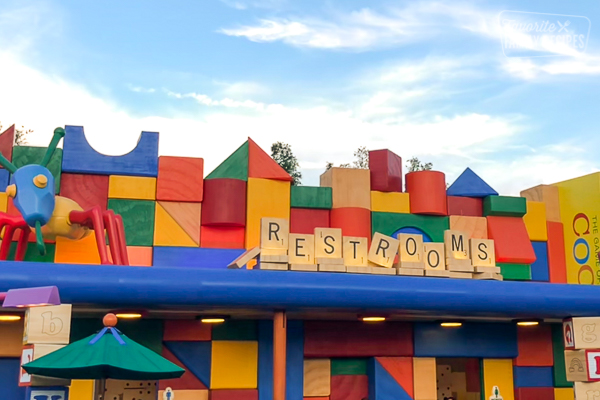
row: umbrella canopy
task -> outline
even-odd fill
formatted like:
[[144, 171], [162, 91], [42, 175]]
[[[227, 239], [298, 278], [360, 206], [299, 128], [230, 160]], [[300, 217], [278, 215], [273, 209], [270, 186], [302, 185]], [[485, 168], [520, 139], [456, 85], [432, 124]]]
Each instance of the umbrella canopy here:
[[109, 379], [132, 380], [153, 380], [178, 378], [186, 371], [152, 351], [121, 334], [116, 328], [107, 326], [99, 333], [73, 343], [38, 359], [23, 365], [26, 373], [50, 377], [69, 379]]

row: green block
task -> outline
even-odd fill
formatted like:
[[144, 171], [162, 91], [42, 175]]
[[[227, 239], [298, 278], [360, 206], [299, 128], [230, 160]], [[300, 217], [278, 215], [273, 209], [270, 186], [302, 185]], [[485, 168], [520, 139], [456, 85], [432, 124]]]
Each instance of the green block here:
[[501, 274], [505, 280], [531, 280], [531, 269], [530, 265], [524, 264], [512, 264], [498, 263], [497, 266], [501, 268]]
[[412, 227], [417, 228], [424, 232], [434, 242], [444, 242], [444, 231], [449, 229], [449, 218], [447, 217], [418, 215], [414, 214], [388, 213], [386, 212], [371, 212], [372, 234], [378, 232], [390, 236], [398, 230], [402, 228]]
[[[33, 242], [28, 242], [24, 260], [24, 261], [37, 262], [54, 262], [55, 254], [55, 244], [50, 243], [46, 243], [46, 254], [42, 256], [39, 252], [37, 248], [37, 244]], [[8, 259], [10, 260], [14, 260], [14, 258], [17, 246], [17, 242], [12, 242], [10, 248]]]
[[[39, 165], [44, 157], [47, 148], [43, 147], [23, 146], [14, 146], [13, 150], [12, 163], [18, 168], [22, 167], [22, 166], [34, 164]], [[55, 193], [58, 194], [60, 186], [61, 173], [63, 150], [59, 148], [57, 148], [47, 166], [48, 169], [52, 174], [55, 180]]]
[[254, 341], [258, 340], [257, 326], [256, 321], [250, 320], [227, 320], [223, 323], [214, 325], [212, 329], [212, 340], [222, 340], [245, 341]]
[[524, 216], [527, 212], [526, 198], [522, 197], [494, 196], [489, 196], [484, 198], [483, 205], [483, 216], [497, 216], [520, 217]]
[[568, 388], [573, 387], [573, 383], [566, 380], [566, 368], [564, 354], [563, 332], [562, 328], [562, 324], [552, 324], [552, 332], [553, 350], [554, 364], [553, 368], [554, 380], [554, 387], [559, 387]]
[[237, 179], [247, 181], [248, 179], [249, 151], [249, 146], [248, 142], [246, 142], [241, 146], [205, 178], [206, 179], [226, 178]]
[[112, 209], [117, 214], [121, 215], [122, 217], [125, 230], [126, 242], [128, 246], [153, 246], [155, 211], [155, 201], [150, 201], [134, 200], [108, 199], [108, 209]]
[[332, 187], [321, 187], [299, 186], [291, 186], [291, 207], [300, 208], [330, 209], [332, 208]]
[[335, 359], [331, 359], [331, 376], [340, 375], [367, 375], [367, 359], [337, 359], [333, 358]]

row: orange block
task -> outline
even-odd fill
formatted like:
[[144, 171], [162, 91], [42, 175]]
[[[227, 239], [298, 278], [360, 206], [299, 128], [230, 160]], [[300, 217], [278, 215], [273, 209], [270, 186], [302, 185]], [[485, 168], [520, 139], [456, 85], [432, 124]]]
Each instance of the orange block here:
[[203, 158], [175, 157], [160, 156], [157, 183], [156, 196], [156, 200], [190, 202], [202, 202], [203, 198]]
[[567, 283], [567, 274], [564, 239], [563, 224], [559, 222], [552, 222], [548, 221], [547, 224], [548, 239], [547, 244], [547, 251], [550, 281], [552, 283]]
[[13, 322], [4, 322], [0, 323], [0, 357], [21, 357], [23, 345], [23, 336], [24, 324], [23, 319], [21, 321]]
[[337, 208], [331, 209], [330, 216], [330, 228], [341, 228], [342, 230], [343, 236], [366, 237], [370, 244], [371, 236], [371, 213], [369, 209], [349, 207], [345, 208]]
[[166, 320], [164, 327], [163, 341], [167, 342], [170, 341], [210, 341], [212, 334], [212, 328], [210, 324], [205, 324], [198, 320]]
[[487, 216], [488, 230], [488, 238], [494, 240], [496, 261], [502, 263], [531, 264], [536, 261], [536, 257], [529, 236], [522, 218], [518, 217], [509, 217]]
[[179, 202], [173, 202], [159, 201], [158, 204], [160, 204], [163, 208], [191, 238], [198, 246], [200, 240], [201, 203]]
[[414, 390], [413, 389], [414, 382], [413, 381], [413, 361], [412, 357], [376, 357], [376, 358], [384, 368], [394, 379], [407, 393], [412, 399]]
[[437, 215], [448, 216], [445, 174], [437, 171], [417, 171], [406, 174], [406, 190], [410, 195], [410, 212], [414, 214]]
[[127, 246], [127, 250], [129, 261], [129, 266], [152, 266], [153, 258], [153, 247], [131, 246]]
[[193, 390], [206, 389], [206, 386], [190, 371], [165, 347], [163, 347], [162, 354], [163, 357], [186, 371], [184, 373], [180, 378], [161, 380], [159, 382], [159, 389], [164, 390], [169, 387], [174, 390]]
[[552, 333], [550, 325], [542, 325], [527, 327], [517, 326], [518, 352], [518, 357], [514, 359], [513, 365], [518, 366], [525, 366], [529, 367], [540, 366], [540, 367], [547, 366], [551, 367], [554, 363], [553, 350]]
[[85, 238], [80, 240], [72, 240], [61, 237], [57, 237], [56, 242], [55, 263], [80, 264], [87, 264], [100, 265], [100, 258], [94, 231], [91, 234]]
[[207, 248], [224, 248], [245, 249], [245, 227], [232, 227], [210, 226], [202, 226], [201, 230], [200, 247]]
[[254, 178], [270, 179], [275, 180], [292, 181], [291, 176], [278, 164], [254, 142], [252, 139], [248, 138], [249, 148], [248, 176]]

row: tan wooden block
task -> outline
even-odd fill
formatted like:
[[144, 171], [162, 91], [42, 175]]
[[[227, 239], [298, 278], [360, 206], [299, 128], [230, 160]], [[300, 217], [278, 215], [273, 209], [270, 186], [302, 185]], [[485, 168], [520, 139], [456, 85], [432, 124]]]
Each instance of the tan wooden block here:
[[425, 264], [422, 262], [411, 262], [399, 261], [397, 265], [396, 266], [397, 268], [410, 269], [418, 269], [422, 270], [425, 269]]
[[[71, 379], [66, 379], [52, 378], [36, 375], [27, 374], [22, 368], [19, 379], [19, 386], [67, 386], [71, 384]], [[64, 345], [34, 344], [23, 346], [21, 357], [21, 366], [27, 363], [40, 358], [66, 346]]]
[[481, 398], [481, 396], [479, 392], [467, 392], [466, 395], [465, 399], [468, 400], [480, 400]]
[[288, 263], [288, 259], [289, 259], [288, 255], [264, 255], [261, 251], [260, 257], [261, 258], [259, 258], [261, 262], [283, 263]]
[[288, 255], [288, 248], [282, 249], [269, 249], [261, 248], [260, 250], [260, 254], [263, 255]]
[[572, 318], [573, 334], [575, 349], [600, 349], [600, 317], [584, 317], [582, 318]]
[[462, 264], [452, 264], [452, 263], [446, 266], [448, 271], [457, 272], [461, 272], [470, 273], [474, 272], [474, 267], [470, 265]]
[[21, 356], [22, 352], [22, 348], [24, 324], [23, 318], [19, 321], [6, 323], [0, 323], [0, 358], [17, 358]]
[[498, 273], [488, 272], [482, 272], [480, 273], [474, 273], [472, 277], [473, 279], [482, 280], [496, 280], [503, 281], [503, 279], [502, 275]]
[[539, 185], [532, 188], [525, 190], [520, 193], [521, 197], [525, 197], [527, 200], [541, 202], [545, 203], [546, 207], [546, 217], [547, 221], [556, 222], [562, 222], [560, 213], [559, 190], [558, 186], [544, 185]]
[[228, 268], [233, 269], [237, 269], [241, 268], [247, 264], [247, 263], [256, 258], [261, 254], [261, 249], [258, 247], [254, 247], [254, 248], [246, 251], [228, 265]]
[[422, 263], [424, 262], [423, 251], [423, 239], [422, 235], [412, 234], [404, 234], [402, 233], [398, 235], [399, 245], [399, 255], [400, 253], [399, 262], [415, 262]]
[[426, 270], [446, 270], [445, 257], [445, 249], [444, 243], [424, 243], [423, 250], [424, 248], [424, 262]]
[[445, 270], [435, 269], [425, 269], [425, 276], [430, 277], [449, 277], [449, 271]]
[[347, 272], [346, 267], [345, 265], [341, 264], [318, 264], [318, 271], [321, 272]]
[[366, 266], [347, 265], [346, 268], [346, 272], [350, 273], [367, 274], [371, 274], [371, 268], [367, 266]]
[[304, 361], [304, 397], [325, 397], [330, 395], [331, 387], [330, 389], [331, 375], [331, 363], [330, 359], [308, 359]]
[[368, 239], [364, 237], [349, 237], [343, 236], [343, 252], [344, 264], [347, 266], [355, 266], [366, 267], [368, 264]]
[[390, 268], [378, 266], [372, 266], [371, 268], [370, 266], [371, 272], [372, 274], [387, 275], [396, 275], [397, 273], [395, 268]]
[[496, 264], [495, 260], [495, 256], [494, 241], [490, 239], [470, 239], [470, 249], [472, 265], [474, 266], [489, 267], [494, 267]]
[[265, 262], [261, 262], [259, 265], [259, 269], [264, 270], [288, 270], [289, 266], [289, 264], [285, 263]]
[[575, 382], [573, 387], [575, 394], [575, 400], [596, 400], [600, 399], [600, 381], [596, 382]]
[[275, 218], [265, 217], [261, 218], [260, 247], [266, 249], [288, 249], [289, 227], [289, 220], [281, 218]]
[[491, 273], [500, 274], [501, 272], [501, 268], [499, 267], [487, 267], [475, 266], [474, 268], [476, 273]]
[[314, 235], [304, 234], [289, 234], [289, 246], [288, 255], [290, 264], [314, 264], [315, 261], [314, 256]]
[[323, 264], [340, 265], [344, 265], [344, 259], [342, 258], [323, 258], [317, 257], [315, 263], [318, 264]]
[[397, 275], [406, 276], [424, 276], [425, 269], [403, 268], [397, 268], [396, 271]]
[[564, 352], [566, 373], [566, 377], [568, 381], [575, 382], [581, 381], [582, 382], [588, 380], [588, 373], [586, 357], [585, 350], [565, 350]]
[[320, 176], [320, 187], [332, 187], [332, 208], [353, 207], [371, 209], [370, 171], [366, 169], [343, 168], [335, 167], [328, 170]]
[[380, 266], [388, 268], [392, 267], [397, 253], [398, 251], [399, 241], [391, 237], [382, 234], [377, 231], [373, 236], [368, 255], [368, 261]]
[[289, 266], [289, 270], [294, 271], [317, 272], [318, 272], [318, 265], [314, 264], [290, 264]]
[[469, 242], [469, 238], [467, 233], [461, 231], [447, 230], [444, 233], [444, 241], [446, 253], [446, 257], [447, 261], [456, 259], [459, 260], [470, 259]]
[[449, 224], [450, 230], [463, 232], [467, 234], [467, 238], [488, 239], [487, 230], [487, 219], [484, 217], [462, 216], [453, 215], [449, 217]]
[[25, 319], [23, 337], [23, 344], [69, 344], [72, 307], [69, 303], [57, 306], [36, 307], [28, 308], [25, 314]]
[[414, 400], [437, 400], [437, 384], [436, 363], [435, 358], [421, 358], [415, 357], [413, 360], [413, 382]]
[[448, 271], [448, 274], [450, 278], [463, 279], [472, 279], [473, 277], [473, 273], [466, 272], [462, 272]]
[[343, 258], [343, 251], [342, 230], [338, 228], [315, 228], [314, 232], [315, 242], [315, 258]]

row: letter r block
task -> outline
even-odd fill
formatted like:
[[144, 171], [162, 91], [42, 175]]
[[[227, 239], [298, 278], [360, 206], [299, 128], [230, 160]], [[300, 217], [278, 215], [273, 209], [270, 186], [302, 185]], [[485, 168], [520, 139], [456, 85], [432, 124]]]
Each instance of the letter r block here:
[[370, 249], [368, 255], [368, 261], [387, 268], [392, 268], [398, 250], [399, 244], [398, 240], [380, 233], [376, 232], [373, 237]]
[[261, 230], [260, 245], [261, 249], [288, 249], [289, 227], [289, 220], [286, 219], [265, 217], [261, 219]]

